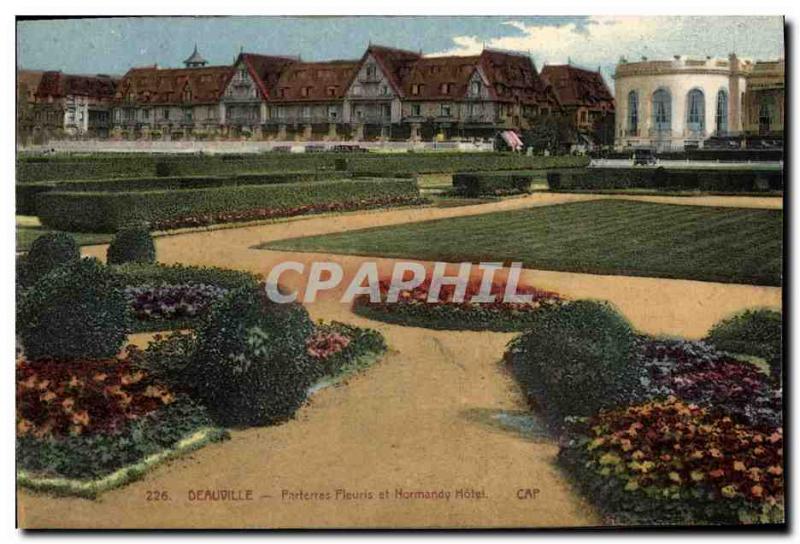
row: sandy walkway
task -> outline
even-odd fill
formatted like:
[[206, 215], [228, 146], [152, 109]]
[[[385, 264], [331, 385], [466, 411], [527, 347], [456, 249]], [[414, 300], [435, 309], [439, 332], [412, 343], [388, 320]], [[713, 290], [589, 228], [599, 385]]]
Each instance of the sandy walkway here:
[[[103, 495], [100, 500], [56, 499], [23, 491], [17, 494], [22, 527], [531, 527], [590, 525], [599, 521], [591, 507], [569, 488], [553, 463], [558, 446], [543, 433], [527, 437], [501, 430], [489, 423], [497, 413], [524, 409], [516, 386], [497, 364], [510, 334], [432, 331], [370, 322], [353, 315], [334, 292], [308, 307], [313, 316], [372, 326], [384, 333], [392, 352], [378, 364], [344, 386], [321, 391], [295, 420], [282, 426], [234, 432], [232, 441], [212, 446], [154, 471], [141, 481]], [[699, 282], [532, 271], [523, 274], [524, 281], [573, 297], [600, 298], [613, 301], [639, 329], [653, 333], [701, 337], [718, 318], [750, 305], [780, 307], [780, 289]], [[251, 246], [267, 240], [469, 213], [469, 208], [429, 210], [395, 210], [164, 237], [156, 240], [160, 261], [223, 266], [265, 273], [275, 263], [289, 259], [306, 263], [322, 258], [338, 262], [351, 273], [364, 258], [252, 250]], [[190, 489], [253, 489], [253, 502], [200, 502], [188, 500]], [[584, 195], [535, 195], [474, 208], [479, 212], [586, 199]], [[282, 491], [329, 492], [372, 492], [372, 498], [333, 500], [284, 500]], [[450, 491], [450, 499], [397, 498], [396, 491]], [[167, 503], [147, 501], [146, 492], [165, 489], [172, 499]], [[459, 489], [482, 490], [487, 498], [455, 497]], [[540, 489], [535, 499], [518, 499], [519, 490]], [[287, 284], [302, 288], [303, 277], [286, 275]], [[103, 256], [104, 247], [83, 248], [85, 253]], [[376, 259], [383, 271], [392, 265], [391, 259]]]

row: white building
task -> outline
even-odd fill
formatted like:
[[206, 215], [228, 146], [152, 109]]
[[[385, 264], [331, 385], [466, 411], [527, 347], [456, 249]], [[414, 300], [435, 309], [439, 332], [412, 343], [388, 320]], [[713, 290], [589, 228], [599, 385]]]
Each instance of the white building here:
[[651, 147], [659, 151], [682, 150], [686, 146], [701, 146], [708, 137], [736, 135], [742, 132], [742, 106], [746, 83], [745, 77], [752, 68], [751, 62], [738, 59], [734, 53], [727, 59], [712, 59], [698, 60], [677, 56], [673, 60], [628, 62], [623, 59], [617, 66], [615, 74], [616, 124], [616, 144], [617, 148], [638, 147]]

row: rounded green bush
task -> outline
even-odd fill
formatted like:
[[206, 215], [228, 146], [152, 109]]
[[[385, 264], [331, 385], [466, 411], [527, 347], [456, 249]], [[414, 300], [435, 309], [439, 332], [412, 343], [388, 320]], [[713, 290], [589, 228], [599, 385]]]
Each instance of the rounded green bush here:
[[780, 312], [767, 309], [751, 309], [722, 320], [713, 326], [705, 340], [720, 350], [738, 354], [751, 355], [765, 359], [770, 367], [770, 372], [773, 377], [780, 378], [782, 371], [782, 316]]
[[315, 370], [307, 354], [306, 342], [313, 330], [313, 325], [304, 307], [298, 304], [277, 304], [268, 300], [263, 290], [245, 288], [233, 291], [215, 306], [204, 325], [199, 329], [196, 347], [184, 374], [184, 380], [194, 396], [205, 405], [218, 423], [227, 426], [249, 426], [273, 424], [290, 418], [306, 399], [307, 392], [315, 376]]
[[143, 225], [133, 225], [122, 228], [118, 231], [112, 240], [107, 250], [107, 264], [142, 263], [154, 263], [156, 259], [156, 252], [153, 239], [147, 227]]
[[80, 260], [80, 250], [73, 237], [63, 232], [55, 232], [42, 235], [35, 239], [25, 259], [25, 281], [30, 284], [58, 267], [68, 263]]
[[589, 416], [604, 408], [609, 408], [626, 402], [640, 385], [639, 372], [632, 365], [635, 335], [629, 323], [608, 303], [580, 300], [573, 302], [543, 306], [537, 310], [530, 322], [530, 330], [510, 342], [505, 356], [512, 371], [530, 400], [536, 403], [552, 420], [559, 420], [567, 416]]
[[99, 359], [113, 357], [118, 354], [129, 331], [129, 309], [120, 286], [112, 274], [98, 260], [86, 258], [61, 266], [38, 280], [25, 294], [21, 302], [18, 318], [18, 328], [25, 355], [32, 360], [49, 357], [56, 359]]

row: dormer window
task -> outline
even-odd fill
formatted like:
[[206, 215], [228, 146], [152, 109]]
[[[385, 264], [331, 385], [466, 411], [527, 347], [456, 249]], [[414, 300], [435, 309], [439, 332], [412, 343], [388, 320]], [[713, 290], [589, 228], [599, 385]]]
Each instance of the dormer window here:
[[183, 101], [191, 101], [192, 99], [192, 94], [191, 90], [187, 87], [185, 87], [182, 95]]
[[310, 96], [312, 89], [312, 87], [308, 86], [301, 88], [301, 95], [302, 97], [306, 97]]
[[440, 93], [446, 95], [450, 93], [451, 85], [450, 83], [442, 83], [440, 86]]
[[385, 85], [381, 85], [380, 88], [380, 94], [383, 95], [387, 95], [388, 93], [388, 87]]
[[337, 88], [335, 87], [328, 87], [326, 90], [326, 95], [330, 97], [335, 97]]
[[422, 87], [418, 84], [412, 84], [412, 95], [419, 95], [420, 93], [420, 87]]
[[481, 91], [481, 83], [478, 81], [473, 81], [471, 85], [471, 94], [475, 95], [479, 95]]
[[366, 67], [366, 73], [367, 77], [371, 78], [375, 77], [377, 72], [376, 70], [376, 66], [373, 64], [368, 64]]

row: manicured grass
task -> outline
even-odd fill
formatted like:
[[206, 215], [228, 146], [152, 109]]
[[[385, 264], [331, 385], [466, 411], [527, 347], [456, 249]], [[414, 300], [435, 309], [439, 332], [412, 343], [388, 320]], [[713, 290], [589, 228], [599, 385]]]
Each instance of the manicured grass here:
[[[17, 216], [16, 223], [16, 247], [17, 251], [28, 251], [31, 245], [35, 239], [42, 235], [56, 231], [42, 227], [36, 217], [28, 216]], [[77, 245], [88, 245], [106, 243], [110, 241], [113, 236], [112, 234], [82, 233], [69, 233], [76, 241]]]
[[766, 285], [781, 285], [783, 211], [777, 210], [747, 209], [671, 205], [616, 200], [603, 200], [557, 205], [368, 229], [338, 234], [283, 240], [264, 244], [261, 248], [408, 258], [454, 262], [465, 261], [521, 261], [526, 268], [617, 275], [645, 276]]

